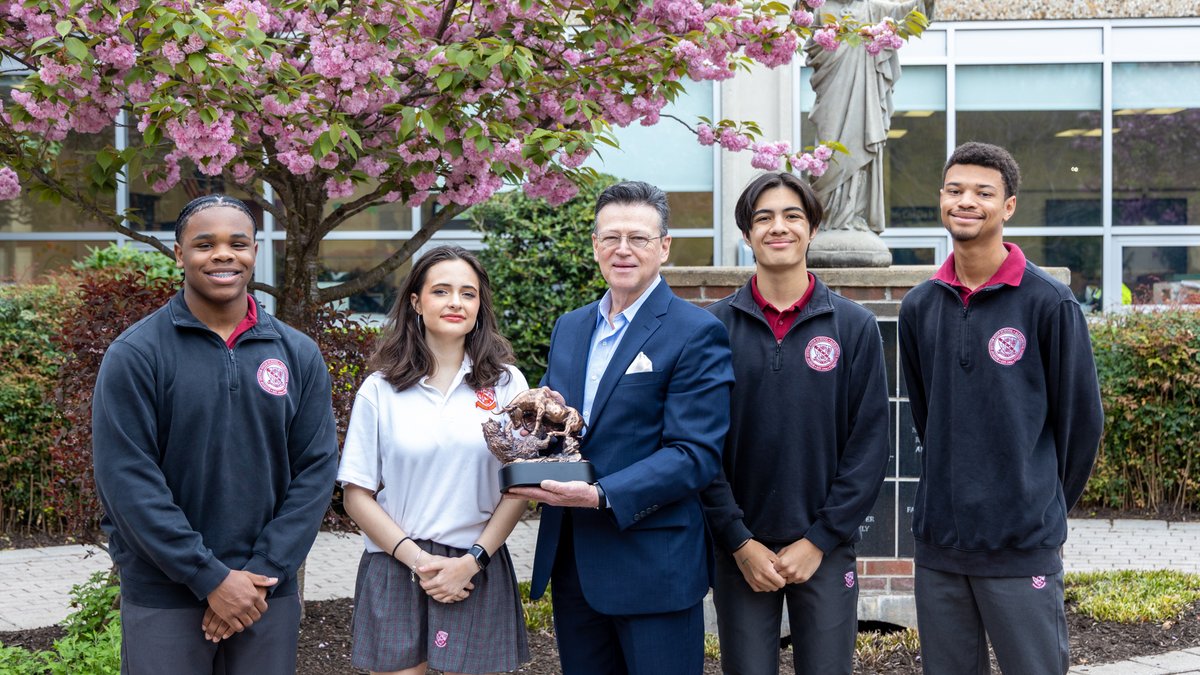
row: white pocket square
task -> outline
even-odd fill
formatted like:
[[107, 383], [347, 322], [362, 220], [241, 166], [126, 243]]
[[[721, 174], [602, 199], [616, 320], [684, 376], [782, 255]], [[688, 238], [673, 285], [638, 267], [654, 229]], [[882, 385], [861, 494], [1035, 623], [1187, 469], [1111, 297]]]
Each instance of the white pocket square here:
[[646, 356], [644, 352], [640, 352], [625, 372], [626, 375], [653, 371], [653, 365], [650, 359]]

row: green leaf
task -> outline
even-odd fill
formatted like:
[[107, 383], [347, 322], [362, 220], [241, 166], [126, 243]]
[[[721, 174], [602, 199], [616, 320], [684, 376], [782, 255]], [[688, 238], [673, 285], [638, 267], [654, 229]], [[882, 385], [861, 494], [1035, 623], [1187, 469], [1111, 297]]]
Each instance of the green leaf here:
[[353, 129], [348, 127], [344, 130], [353, 146], [358, 148], [362, 148], [362, 141], [360, 135]]
[[192, 7], [192, 15], [208, 28], [212, 30], [213, 26], [212, 19], [203, 11], [196, 7]]
[[199, 115], [203, 122], [208, 125], [212, 125], [218, 118], [218, 113], [215, 108], [208, 106], [200, 108]]
[[68, 20], [62, 20], [57, 23], [55, 27], [57, 34], [61, 37], [65, 37], [69, 34], [73, 27], [73, 24]]
[[452, 84], [454, 77], [452, 72], [444, 72], [436, 79], [436, 85], [439, 91], [445, 91]]
[[172, 29], [176, 36], [182, 39], [190, 36], [194, 31], [191, 25], [181, 21], [175, 21], [172, 25]]
[[445, 142], [444, 123], [444, 119], [435, 118], [428, 110], [422, 110], [420, 114], [422, 124], [433, 137], [440, 142]]
[[70, 36], [65, 38], [64, 43], [68, 53], [78, 61], [90, 62], [90, 53], [87, 47], [80, 39]]
[[201, 53], [193, 53], [188, 56], [187, 61], [189, 66], [195, 74], [202, 74], [207, 68], [207, 60]]

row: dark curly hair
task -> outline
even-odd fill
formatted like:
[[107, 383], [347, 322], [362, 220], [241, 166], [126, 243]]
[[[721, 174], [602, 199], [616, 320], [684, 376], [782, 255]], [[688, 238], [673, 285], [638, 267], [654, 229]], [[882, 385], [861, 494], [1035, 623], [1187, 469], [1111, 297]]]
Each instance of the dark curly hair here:
[[946, 174], [951, 167], [957, 165], [966, 165], [979, 166], [996, 170], [1001, 174], [1004, 183], [1005, 193], [1005, 199], [1017, 195], [1020, 183], [1020, 171], [1018, 163], [1007, 150], [999, 146], [978, 142], [969, 142], [958, 146], [953, 152], [943, 168], [942, 179], [944, 184]]

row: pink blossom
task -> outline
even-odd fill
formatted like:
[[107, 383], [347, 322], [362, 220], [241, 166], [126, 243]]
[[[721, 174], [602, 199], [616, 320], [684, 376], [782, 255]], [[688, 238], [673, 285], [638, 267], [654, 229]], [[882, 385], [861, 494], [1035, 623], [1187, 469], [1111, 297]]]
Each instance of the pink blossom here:
[[794, 24], [803, 28], [811, 27], [815, 21], [814, 16], [811, 12], [800, 9], [796, 9], [790, 15], [791, 19]]
[[732, 129], [723, 129], [720, 134], [718, 141], [724, 149], [735, 152], [743, 150], [750, 146], [751, 141], [749, 136], [739, 133]]
[[340, 181], [330, 177], [325, 183], [326, 194], [331, 199], [343, 199], [352, 196], [354, 192], [354, 185], [352, 180], [348, 179]]
[[711, 126], [704, 123], [702, 123], [697, 126], [697, 139], [700, 144], [706, 146], [711, 146], [715, 141], [715, 135]]
[[825, 0], [805, 0], [805, 4], [807, 4], [810, 8], [815, 9], [819, 8], [825, 4]]
[[813, 33], [812, 38], [813, 41], [828, 51], [835, 51], [839, 45], [836, 26], [824, 26]]
[[831, 147], [824, 145], [819, 145], [812, 150], [812, 155], [817, 159], [823, 161], [828, 161], [832, 156], [834, 151]]
[[21, 188], [18, 175], [14, 170], [6, 166], [0, 167], [0, 201], [4, 201], [16, 199], [21, 194]]

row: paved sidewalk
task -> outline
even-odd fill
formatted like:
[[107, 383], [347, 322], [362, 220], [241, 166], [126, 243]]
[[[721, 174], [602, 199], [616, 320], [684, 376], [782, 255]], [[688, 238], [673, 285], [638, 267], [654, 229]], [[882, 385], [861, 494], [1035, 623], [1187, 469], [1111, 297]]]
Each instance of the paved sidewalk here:
[[[1200, 523], [1170, 523], [1163, 521], [1127, 520], [1070, 520], [1068, 541], [1063, 552], [1067, 571], [1171, 568], [1200, 574]], [[57, 624], [69, 614], [69, 592], [72, 585], [84, 582], [92, 572], [109, 567], [108, 555], [97, 549], [77, 545], [31, 549], [0, 551], [0, 632]], [[307, 564], [306, 599], [317, 600], [352, 597], [362, 545], [360, 536], [320, 533]], [[1200, 649], [1190, 649], [1122, 662], [1073, 668], [1071, 675], [1200, 675]], [[530, 578], [538, 520], [519, 522], [508, 542], [518, 579]]]

